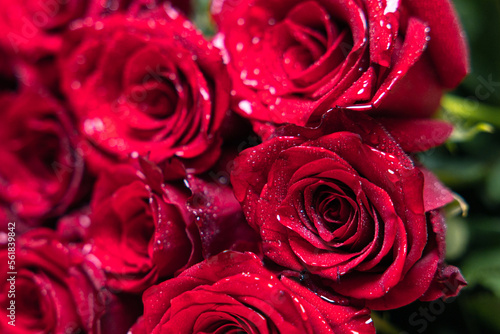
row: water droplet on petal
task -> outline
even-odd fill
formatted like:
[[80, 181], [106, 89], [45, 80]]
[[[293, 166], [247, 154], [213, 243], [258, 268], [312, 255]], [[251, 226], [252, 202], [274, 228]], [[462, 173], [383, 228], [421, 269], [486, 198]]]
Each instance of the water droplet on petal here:
[[253, 112], [251, 103], [247, 100], [243, 100], [239, 102], [238, 107], [247, 114], [249, 115], [253, 114], [251, 113]]
[[208, 92], [202, 87], [201, 89], [200, 87], [200, 92], [204, 100], [206, 101], [210, 100], [210, 97]]
[[81, 87], [81, 82], [76, 80], [71, 83], [71, 88], [75, 90], [80, 89]]

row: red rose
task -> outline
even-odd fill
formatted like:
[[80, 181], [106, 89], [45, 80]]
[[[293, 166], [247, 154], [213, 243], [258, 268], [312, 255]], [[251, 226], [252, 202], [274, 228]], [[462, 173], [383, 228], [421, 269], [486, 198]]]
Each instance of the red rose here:
[[30, 89], [25, 89], [17, 95], [5, 96], [5, 109], [1, 110], [2, 121], [0, 125], [0, 176], [0, 201], [10, 207], [11, 211], [21, 219], [33, 225], [39, 224], [46, 219], [62, 214], [75, 200], [80, 191], [79, 187], [82, 179], [84, 164], [82, 158], [74, 152], [72, 143], [75, 133], [70, 117], [64, 108], [54, 99], [43, 93], [37, 93]]
[[94, 26], [77, 29], [67, 36], [67, 43], [61, 62], [63, 74], [63, 88], [77, 114], [79, 128], [89, 147], [84, 147], [91, 165], [95, 168], [127, 159], [129, 155], [148, 155], [153, 162], [163, 164], [173, 158], [181, 160], [191, 172], [199, 173], [207, 169], [218, 159], [220, 151], [219, 129], [228, 109], [229, 99], [229, 79], [218, 50], [205, 40], [192, 24], [166, 4], [152, 11], [143, 11], [134, 16], [112, 15]]
[[[7, 237], [3, 238], [0, 252], [0, 287], [1, 291], [0, 300], [2, 320], [0, 326], [2, 333], [22, 334], [27, 333], [52, 333], [56, 334], [73, 333], [79, 330], [88, 333], [101, 333], [100, 322], [111, 300], [111, 294], [104, 289], [104, 277], [97, 266], [93, 263], [85, 259], [82, 255], [59, 242], [55, 233], [45, 229], [38, 229], [19, 236], [15, 247], [11, 245]], [[9, 308], [13, 299], [15, 303], [15, 327], [6, 323], [13, 319], [8, 317], [11, 314]], [[8, 267], [8, 259], [13, 250], [15, 254], [14, 269]], [[12, 291], [11, 284], [15, 280], [14, 291], [14, 296], [9, 296]], [[12, 270], [17, 274], [9, 274]], [[115, 319], [122, 321], [126, 319]]]
[[112, 14], [118, 11], [135, 10], [142, 7], [151, 9], [157, 6], [165, 3], [169, 3], [177, 9], [181, 10], [185, 15], [189, 15], [192, 10], [190, 1], [182, 0], [174, 0], [170, 1], [166, 0], [116, 0], [112, 1], [106, 0], [93, 0], [91, 13], [96, 14], [100, 16]]
[[201, 255], [201, 243], [198, 229], [195, 223], [195, 217], [187, 208], [187, 202], [190, 192], [182, 185], [164, 184], [162, 189], [159, 183], [148, 185], [143, 175], [131, 166], [124, 165], [102, 173], [97, 182], [92, 196], [90, 222], [85, 238], [90, 252], [101, 262], [108, 279], [107, 284], [114, 291], [141, 293], [148, 287], [157, 282], [159, 278], [167, 278], [202, 260]]
[[187, 270], [176, 278], [164, 282], [147, 290], [143, 297], [145, 308], [144, 317], [133, 329], [133, 333], [303, 333], [375, 333], [374, 329], [367, 309], [359, 310], [352, 307], [335, 305], [326, 301], [291, 279], [285, 277], [279, 278], [274, 274], [263, 268], [261, 261], [251, 253], [225, 252]]
[[243, 251], [250, 251], [256, 254], [261, 254], [259, 245], [260, 237], [247, 223], [240, 204], [235, 198], [232, 187], [226, 184], [221, 184], [218, 179], [209, 181], [208, 177], [201, 178], [190, 175], [188, 175], [185, 180], [193, 195], [188, 199], [188, 207], [194, 213], [201, 237], [203, 254], [204, 259], [226, 250]]
[[369, 111], [374, 114], [389, 114], [401, 116], [428, 116], [437, 110], [443, 89], [455, 87], [468, 71], [468, 55], [463, 33], [454, 10], [449, 0], [423, 1], [410, 0], [392, 1], [313, 0], [309, 1], [253, 0], [219, 0], [212, 3], [212, 12], [220, 30], [214, 42], [224, 50], [233, 82], [236, 108], [244, 116], [260, 122], [305, 124], [318, 120], [327, 107], [340, 106]]
[[15, 1], [1, 0], [0, 5], [2, 9], [0, 13], [0, 44], [4, 45], [15, 53], [31, 58], [33, 57], [37, 58], [44, 55], [58, 51], [61, 45], [61, 32], [69, 26], [70, 22], [83, 16], [86, 12], [88, 2], [76, 0], [33, 0]]
[[[408, 304], [420, 297], [424, 298], [456, 295], [465, 283], [457, 268], [444, 265], [444, 224], [438, 209], [451, 200], [452, 196], [431, 173], [416, 167], [385, 129], [366, 115], [350, 111], [331, 111], [319, 128], [301, 128], [293, 125], [278, 130], [277, 136], [258, 146], [244, 151], [237, 160], [232, 176], [232, 181], [236, 196], [242, 203], [249, 223], [260, 231], [265, 255], [280, 265], [299, 271], [305, 270], [320, 278], [335, 291], [343, 295], [366, 301], [367, 306], [374, 309], [389, 309]], [[422, 132], [415, 141], [425, 142], [427, 134]], [[444, 285], [450, 286], [449, 290], [441, 289]]]
[[154, 164], [143, 158], [139, 159], [140, 171], [129, 165], [122, 165], [101, 173], [92, 195], [90, 215], [86, 217], [84, 209], [59, 221], [58, 229], [68, 240], [77, 240], [82, 237], [85, 241], [83, 248], [99, 259], [108, 279], [107, 284], [112, 290], [140, 293], [159, 280], [177, 275], [183, 270], [207, 257], [225, 250], [247, 250], [258, 251], [258, 237], [247, 224], [239, 202], [235, 199], [232, 189], [226, 185], [221, 185], [187, 174], [184, 181], [165, 183], [163, 172]]

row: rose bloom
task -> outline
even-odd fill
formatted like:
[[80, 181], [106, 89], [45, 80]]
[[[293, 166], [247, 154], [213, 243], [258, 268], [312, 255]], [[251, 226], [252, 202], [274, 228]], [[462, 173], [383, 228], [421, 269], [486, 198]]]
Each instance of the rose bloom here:
[[[8, 297], [12, 289], [10, 281], [12, 269], [8, 267], [9, 246], [7, 237], [4, 233], [0, 250], [1, 288], [0, 300], [2, 320], [0, 326], [2, 333], [22, 334], [27, 333], [49, 333], [58, 334], [73, 333], [81, 331], [87, 333], [126, 333], [125, 327], [134, 321], [131, 313], [114, 297], [104, 289], [105, 278], [98, 266], [75, 250], [61, 243], [54, 231], [46, 229], [35, 229], [18, 238], [15, 248], [15, 296]], [[8, 325], [10, 312], [8, 308], [13, 300], [15, 301], [15, 326]]]
[[280, 278], [263, 267], [260, 259], [251, 253], [224, 252], [188, 269], [176, 278], [164, 282], [147, 290], [143, 297], [145, 309], [143, 318], [130, 331], [135, 334], [148, 333], [296, 333], [376, 333], [370, 318], [369, 310], [337, 305], [328, 302], [291, 279], [284, 276]]
[[186, 204], [191, 192], [182, 185], [163, 184], [163, 188], [158, 184], [146, 180], [144, 175], [128, 165], [123, 165], [103, 172], [96, 183], [91, 202], [90, 225], [86, 232], [84, 250], [88, 251], [100, 261], [108, 279], [106, 284], [114, 291], [140, 293], [153, 284], [157, 283], [159, 278], [167, 278], [202, 260], [201, 253], [201, 242], [198, 229], [195, 223], [195, 217], [188, 209]]
[[212, 3], [212, 11], [220, 32], [213, 42], [224, 50], [234, 88], [235, 107], [242, 115], [259, 122], [306, 124], [317, 121], [327, 107], [340, 106], [369, 111], [375, 115], [428, 116], [437, 109], [443, 89], [454, 88], [466, 74], [468, 67], [468, 54], [463, 32], [451, 3], [447, 0], [426, 1], [404, 0], [371, 1], [317, 0], [306, 1], [256, 0], [217, 0]]
[[[159, 280], [176, 276], [185, 269], [212, 255], [225, 250], [249, 250], [258, 251], [258, 237], [246, 222], [241, 206], [234, 196], [232, 189], [228, 186], [219, 185], [188, 174], [184, 181], [164, 183], [163, 173], [157, 166], [145, 159], [139, 159], [140, 171], [129, 165], [121, 165], [101, 173], [95, 186], [90, 207], [91, 214], [85, 217], [84, 212], [77, 212], [75, 216], [60, 221], [59, 230], [69, 237], [80, 234], [84, 237], [83, 249], [99, 259], [107, 276], [107, 285], [114, 291], [141, 293]], [[81, 225], [82, 219], [90, 221], [90, 225], [82, 230]]]
[[[132, 8], [137, 8], [142, 6], [150, 8], [166, 1], [158, 0], [90, 0], [86, 1], [76, 0], [30, 0], [16, 1], [0, 0], [0, 5], [2, 9], [0, 13], [0, 44], [5, 46], [16, 54], [21, 52], [21, 56], [33, 59], [58, 52], [62, 43], [61, 34], [73, 25], [80, 23], [90, 24], [104, 16], [117, 12], [122, 12]], [[173, 0], [174, 5], [188, 13], [191, 9], [187, 1]], [[79, 20], [83, 22], [74, 22]]]
[[[61, 49], [65, 32], [77, 26], [94, 24], [110, 14], [143, 8], [152, 8], [158, 4], [167, 2], [163, 0], [28, 0], [16, 1], [0, 0], [0, 6], [2, 10], [0, 14], [0, 53], [6, 52], [11, 57], [15, 58], [16, 62], [25, 62], [24, 67], [37, 74], [41, 82], [53, 92], [59, 93], [59, 86], [60, 74], [57, 68], [56, 58]], [[173, 5], [187, 13], [192, 12], [188, 1], [174, 0]], [[0, 67], [0, 78], [2, 73], [3, 63]], [[0, 54], [0, 63], [3, 56]]]
[[83, 174], [84, 165], [83, 160], [74, 150], [74, 138], [76, 133], [69, 114], [57, 101], [46, 93], [37, 91], [33, 88], [22, 88], [19, 94], [4, 95], [2, 99], [4, 108], [0, 113], [2, 118], [0, 125], [0, 187], [0, 202], [22, 220], [32, 225], [39, 225], [47, 219], [52, 218], [63, 213], [77, 198]]
[[89, 1], [69, 0], [33, 0], [15, 1], [1, 0], [0, 3], [2, 10], [0, 13], [0, 44], [9, 49], [16, 54], [31, 59], [37, 59], [42, 56], [58, 51], [61, 46], [61, 32], [69, 26], [70, 22], [85, 15]]
[[80, 130], [84, 140], [83, 149], [92, 168], [97, 169], [103, 166], [127, 160], [129, 156], [146, 155], [155, 163], [164, 164], [173, 159], [182, 162], [190, 172], [199, 173], [208, 169], [217, 159], [220, 153], [220, 142], [219, 129], [228, 109], [229, 101], [229, 79], [218, 50], [205, 40], [192, 24], [167, 4], [152, 10], [141, 10], [127, 16], [118, 14], [110, 16], [90, 27], [83, 26], [67, 35], [65, 48], [60, 63], [63, 74], [63, 89], [76, 113]]
[[[453, 200], [451, 193], [429, 172], [416, 166], [386, 130], [366, 115], [351, 111], [332, 110], [318, 128], [305, 128], [290, 126], [278, 130], [275, 137], [258, 146], [245, 150], [235, 162], [236, 166], [231, 177], [236, 197], [242, 202], [248, 222], [261, 233], [264, 254], [280, 265], [294, 270], [310, 272], [337, 293], [364, 301], [371, 309], [388, 309], [400, 307], [420, 298], [424, 300], [456, 295], [465, 283], [457, 268], [444, 264], [445, 226], [439, 208]], [[428, 145], [444, 142], [445, 136], [431, 138], [419, 126], [413, 129], [415, 141]]]

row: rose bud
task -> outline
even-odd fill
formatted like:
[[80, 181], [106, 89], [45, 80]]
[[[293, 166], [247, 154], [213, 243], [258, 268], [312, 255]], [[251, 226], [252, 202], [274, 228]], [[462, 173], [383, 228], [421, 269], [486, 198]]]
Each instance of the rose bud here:
[[[27, 333], [49, 333], [60, 334], [82, 332], [93, 334], [109, 332], [124, 334], [127, 330], [123, 328], [135, 320], [126, 309], [121, 306], [119, 300], [104, 288], [105, 279], [95, 259], [85, 257], [75, 249], [61, 243], [53, 231], [40, 228], [20, 236], [14, 246], [2, 239], [0, 252], [1, 288], [0, 300], [2, 320], [0, 326], [2, 333], [22, 334]], [[14, 247], [16, 257], [13, 264], [7, 264]], [[14, 318], [9, 318], [12, 301], [14, 301]], [[14, 320], [15, 327], [6, 322]], [[114, 324], [110, 324], [112, 319]]]
[[[94, 170], [126, 160], [131, 156], [148, 156], [150, 160], [163, 167], [175, 160], [185, 165], [189, 172], [198, 173], [205, 171], [218, 160], [221, 144], [219, 129], [228, 109], [229, 101], [229, 79], [218, 50], [205, 40], [192, 24], [168, 4], [148, 11], [139, 11], [128, 16], [117, 14], [108, 17], [91, 27], [83, 26], [67, 35], [65, 48], [60, 62], [63, 70], [63, 89], [77, 114], [79, 130], [82, 134], [82, 145], [86, 147], [87, 159]], [[174, 178], [179, 175], [167, 173], [167, 177]]]
[[132, 333], [303, 333], [376, 333], [370, 318], [369, 310], [337, 305], [328, 302], [291, 279], [284, 277], [280, 278], [263, 267], [260, 259], [251, 253], [224, 252], [188, 269], [177, 277], [150, 288], [143, 295], [145, 310], [143, 318], [132, 328]]
[[443, 90], [456, 87], [468, 70], [468, 53], [464, 35], [454, 9], [449, 0], [423, 1], [410, 0], [381, 2], [368, 0], [356, 1], [324, 0], [299, 1], [261, 0], [218, 0], [212, 2], [212, 12], [220, 31], [213, 42], [224, 51], [234, 88], [234, 106], [240, 113], [256, 122], [258, 128], [268, 121], [274, 124], [291, 123], [299, 125], [312, 124], [319, 120], [326, 108], [338, 106], [368, 111], [374, 115], [389, 115], [417, 117], [428, 116], [437, 110]]
[[[262, 144], [244, 151], [237, 160], [231, 177], [236, 197], [242, 204], [248, 221], [261, 235], [264, 254], [278, 264], [299, 272], [304, 271], [318, 277], [334, 291], [345, 296], [365, 301], [367, 306], [373, 309], [392, 309], [408, 304], [419, 298], [424, 299], [456, 295], [465, 282], [457, 268], [444, 264], [445, 224], [439, 209], [454, 199], [451, 193], [429, 172], [416, 166], [387, 131], [378, 123], [366, 115], [353, 111], [331, 110], [318, 128], [285, 127], [278, 129], [275, 137]], [[430, 146], [431, 138], [426, 142], [427, 133], [423, 132], [416, 138]]]
[[63, 213], [78, 198], [84, 167], [83, 159], [74, 151], [74, 143], [75, 131], [69, 114], [55, 99], [44, 93], [40, 93], [25, 87], [22, 92], [5, 100], [6, 104], [1, 112], [2, 120], [0, 124], [0, 177], [0, 202], [5, 204], [14, 215], [32, 226], [40, 224]]

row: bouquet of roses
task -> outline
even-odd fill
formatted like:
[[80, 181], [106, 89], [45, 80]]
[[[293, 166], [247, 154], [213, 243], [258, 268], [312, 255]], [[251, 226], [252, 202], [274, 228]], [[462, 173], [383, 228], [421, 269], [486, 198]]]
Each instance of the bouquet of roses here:
[[75, 0], [0, 1], [0, 159], [1, 327], [3, 333], [302, 333], [374, 333], [370, 311], [396, 309], [417, 300], [428, 301], [455, 296], [466, 283], [458, 269], [444, 262], [446, 225], [442, 208], [456, 196], [419, 162], [415, 154], [444, 143], [453, 129], [448, 123], [429, 118], [438, 108], [443, 92], [456, 87], [468, 71], [468, 52], [461, 28], [450, 0], [427, 1], [405, 0], [213, 0], [210, 10], [217, 31], [209, 39], [188, 19], [200, 11], [185, 1], [123, 0]]

